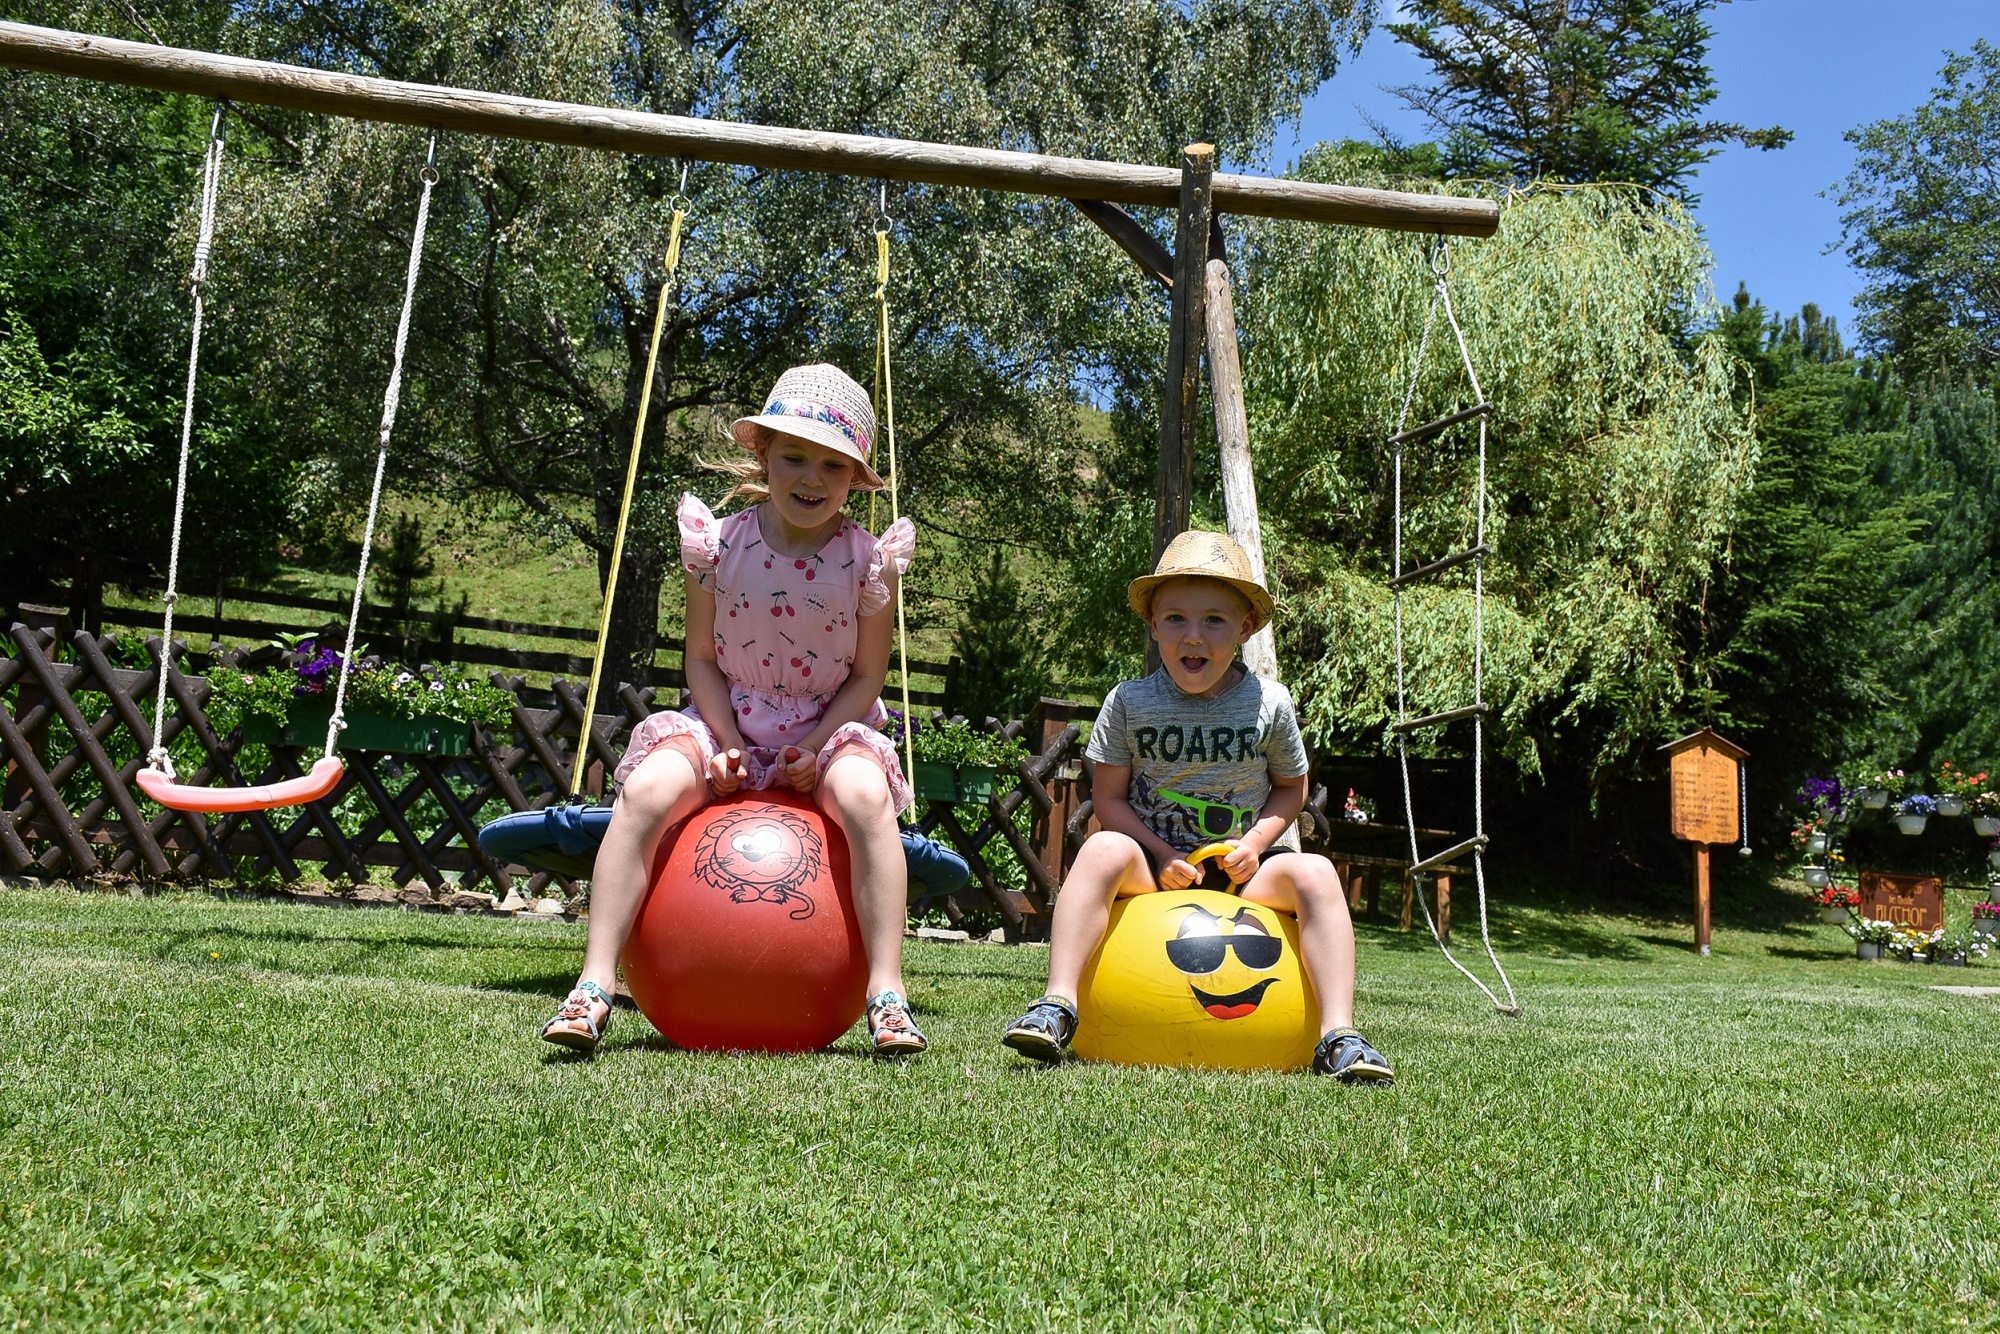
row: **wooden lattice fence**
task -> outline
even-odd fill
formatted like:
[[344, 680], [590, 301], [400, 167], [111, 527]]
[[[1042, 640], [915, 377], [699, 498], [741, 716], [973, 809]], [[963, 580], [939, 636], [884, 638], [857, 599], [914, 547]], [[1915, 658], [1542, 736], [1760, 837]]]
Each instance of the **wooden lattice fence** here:
[[[12, 624], [10, 653], [0, 660], [0, 758], [5, 764], [5, 798], [0, 800], [0, 866], [26, 877], [121, 877], [178, 882], [324, 879], [357, 885], [386, 878], [413, 899], [437, 902], [483, 887], [497, 896], [579, 895], [579, 886], [542, 872], [496, 864], [476, 844], [479, 825], [503, 813], [545, 807], [566, 795], [583, 723], [585, 685], [558, 677], [549, 691], [528, 691], [519, 677], [490, 678], [517, 696], [510, 729], [472, 728], [471, 754], [458, 758], [344, 750], [347, 771], [332, 795], [301, 807], [218, 817], [163, 809], [147, 800], [134, 782], [153, 743], [151, 716], [161, 665], [160, 642], [40, 628]], [[1025, 739], [1036, 753], [1019, 765], [1018, 784], [979, 803], [924, 802], [919, 827], [958, 848], [974, 869], [973, 884], [942, 906], [955, 922], [969, 909], [997, 910], [1012, 935], [1040, 936], [1065, 863], [1079, 802], [1078, 728], [1069, 721], [1071, 707], [1052, 701], [1027, 722], [987, 721], [987, 728]], [[314, 756], [297, 746], [245, 744], [240, 731], [220, 736], [204, 710], [210, 686], [203, 676], [182, 674], [187, 646], [177, 641], [162, 734], [184, 783], [238, 785], [274, 782], [301, 775]], [[597, 791], [620, 757], [633, 725], [678, 697], [656, 704], [655, 688], [624, 685], [613, 692], [622, 711], [593, 717], [587, 732], [586, 788]]]

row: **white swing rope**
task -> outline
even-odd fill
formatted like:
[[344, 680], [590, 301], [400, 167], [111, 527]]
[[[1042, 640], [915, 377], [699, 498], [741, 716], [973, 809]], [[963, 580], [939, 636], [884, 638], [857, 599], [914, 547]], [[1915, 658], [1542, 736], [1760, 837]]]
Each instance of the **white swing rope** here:
[[405, 292], [395, 340], [393, 358], [378, 435], [378, 450], [344, 650], [341, 657], [333, 710], [329, 720], [325, 749], [326, 758], [334, 758], [339, 733], [347, 726], [344, 716], [344, 693], [351, 672], [364, 590], [383, 485], [391, 436], [400, 403], [400, 391], [407, 340], [433, 188], [440, 178], [434, 166], [436, 139], [433, 134], [420, 178], [423, 186], [407, 266]]
[[[1474, 844], [1472, 850], [1483, 946], [1508, 997], [1505, 1002], [1453, 955], [1434, 920], [1420, 880], [1414, 887], [1415, 896], [1434, 939], [1447, 961], [1478, 988], [1500, 1012], [1516, 1016], [1522, 1013], [1511, 983], [1491, 943], [1483, 859], [1485, 840], [1483, 790], [1483, 713], [1474, 713]], [[1442, 307], [1455, 338], [1475, 404], [1485, 401], [1462, 328], [1456, 318], [1449, 290], [1450, 257], [1447, 243], [1439, 237], [1432, 259], [1435, 286], [1395, 432], [1399, 437], [1406, 428], [1438, 311]], [[1483, 554], [1474, 558], [1474, 707], [1483, 706]], [[1398, 723], [1407, 721], [1403, 586], [1399, 581], [1393, 586]], [[1412, 865], [1421, 861], [1417, 840], [1408, 751], [1408, 731], [1397, 731], [1398, 752]], [[1487, 509], [1487, 416], [1479, 416], [1477, 508], [1474, 548], [1484, 547]], [[1403, 444], [1395, 447], [1393, 567], [1397, 581], [1402, 577], [1403, 498]]]
[[191, 340], [184, 401], [183, 426], [177, 469], [166, 589], [163, 595], [164, 617], [151, 746], [147, 754], [148, 768], [174, 781], [177, 776], [163, 740], [164, 712], [174, 657], [172, 636], [188, 467], [190, 455], [200, 345], [204, 319], [204, 288], [212, 247], [224, 141], [224, 107], [215, 108], [205, 159], [198, 231], [189, 283], [193, 302]]

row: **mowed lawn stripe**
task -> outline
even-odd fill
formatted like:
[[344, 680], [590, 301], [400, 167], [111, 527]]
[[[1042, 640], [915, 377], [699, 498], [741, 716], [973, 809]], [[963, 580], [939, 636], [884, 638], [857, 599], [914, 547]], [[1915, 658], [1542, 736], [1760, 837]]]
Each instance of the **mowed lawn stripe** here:
[[1989, 1149], [2000, 1080], [2000, 1004], [1926, 989], [2000, 973], [1854, 963], [1833, 931], [1719, 932], [1716, 958], [1692, 959], [1661, 924], [1592, 917], [1575, 932], [1525, 911], [1506, 918], [1526, 1019], [1500, 1019], [1434, 955], [1395, 933], [1362, 933], [1363, 1025], [1399, 1066], [1395, 1090], [1347, 1089], [1307, 1077], [1026, 1065], [996, 1045], [999, 1026], [1039, 988], [1040, 950], [913, 945], [909, 986], [935, 1047], [913, 1065], [877, 1064], [853, 1033], [827, 1054], [785, 1059], [677, 1053], [625, 1009], [595, 1061], [551, 1056], [532, 1035], [577, 966], [579, 927], [215, 900], [0, 893], [0, 1008], [16, 1041], [0, 1065], [0, 1327], [585, 1328], [1492, 1328], [1826, 1324], [1874, 1328], [2000, 1327], [2000, 1216]]

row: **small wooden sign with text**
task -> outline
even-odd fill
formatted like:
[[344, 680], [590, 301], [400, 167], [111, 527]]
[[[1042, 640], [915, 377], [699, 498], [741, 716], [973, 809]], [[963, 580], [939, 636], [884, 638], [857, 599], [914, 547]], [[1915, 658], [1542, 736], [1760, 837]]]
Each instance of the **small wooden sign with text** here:
[[1741, 807], [1741, 764], [1748, 752], [1707, 727], [1662, 747], [1670, 759], [1670, 817], [1673, 836], [1693, 843], [1696, 893], [1695, 932], [1697, 950], [1705, 956], [1710, 952], [1709, 845], [1734, 843], [1742, 834]]
[[1698, 733], [1670, 754], [1671, 825], [1675, 838], [1712, 845], [1734, 843], [1740, 835], [1739, 808], [1739, 750], [1714, 744], [1723, 740], [1713, 734]]
[[1860, 916], [1926, 931], [1943, 927], [1943, 905], [1942, 882], [1938, 877], [1895, 874], [1864, 870], [1859, 877]]

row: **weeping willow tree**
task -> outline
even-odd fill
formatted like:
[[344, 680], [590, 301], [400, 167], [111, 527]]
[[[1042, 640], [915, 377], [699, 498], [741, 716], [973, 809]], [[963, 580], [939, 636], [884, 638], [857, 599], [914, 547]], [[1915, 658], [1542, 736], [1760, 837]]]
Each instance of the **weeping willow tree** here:
[[[1451, 247], [1451, 290], [1486, 397], [1497, 406], [1490, 425], [1485, 698], [1498, 709], [1501, 746], [1525, 771], [1540, 771], [1551, 744], [1584, 745], [1596, 780], [1668, 726], [1687, 683], [1675, 625], [1725, 551], [1735, 506], [1750, 479], [1754, 455], [1751, 416], [1730, 392], [1739, 367], [1720, 341], [1702, 332], [1713, 321], [1704, 286], [1709, 256], [1685, 212], [1627, 187], [1577, 187], [1508, 194], [1498, 236]], [[1280, 641], [1314, 744], [1348, 749], [1386, 741], [1395, 706], [1391, 567], [1393, 434], [1434, 286], [1425, 239], [1371, 230], [1272, 224], [1256, 232], [1245, 369], [1275, 576], [1287, 604]], [[1442, 711], [1472, 700], [1472, 570], [1466, 566], [1405, 592], [1410, 713]], [[1404, 472], [1405, 568], [1474, 544], [1477, 426], [1410, 447]], [[1409, 424], [1436, 419], [1474, 400], [1442, 318], [1417, 381]], [[1304, 163], [1302, 175], [1354, 179], [1354, 162], [1326, 150]]]

